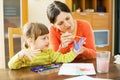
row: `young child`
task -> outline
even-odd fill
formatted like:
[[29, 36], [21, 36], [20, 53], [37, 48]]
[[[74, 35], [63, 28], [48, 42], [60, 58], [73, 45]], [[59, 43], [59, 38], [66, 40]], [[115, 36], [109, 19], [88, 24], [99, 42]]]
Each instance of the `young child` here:
[[49, 44], [49, 32], [48, 28], [44, 25], [40, 23], [27, 23], [24, 27], [23, 31], [23, 35], [25, 40], [25, 49], [23, 49], [14, 56], [12, 57], [8, 63], [8, 67], [11, 69], [19, 69], [23, 67], [33, 66], [37, 65], [41, 65], [54, 63], [63, 62], [69, 62], [73, 61], [78, 54], [74, 52], [74, 49], [72, 52], [72, 50], [66, 54], [62, 54], [59, 52], [55, 52], [51, 49], [48, 48]]

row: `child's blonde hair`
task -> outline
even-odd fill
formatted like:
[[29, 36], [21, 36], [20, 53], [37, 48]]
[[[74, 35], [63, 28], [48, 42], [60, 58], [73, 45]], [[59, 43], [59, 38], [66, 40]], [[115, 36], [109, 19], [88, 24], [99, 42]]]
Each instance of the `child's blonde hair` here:
[[23, 34], [25, 40], [23, 41], [25, 41], [23, 46], [24, 48], [28, 48], [29, 47], [27, 43], [26, 44], [26, 39], [31, 38], [33, 38], [35, 40], [40, 36], [50, 33], [49, 32], [48, 28], [43, 24], [41, 23], [28, 23], [24, 25]]

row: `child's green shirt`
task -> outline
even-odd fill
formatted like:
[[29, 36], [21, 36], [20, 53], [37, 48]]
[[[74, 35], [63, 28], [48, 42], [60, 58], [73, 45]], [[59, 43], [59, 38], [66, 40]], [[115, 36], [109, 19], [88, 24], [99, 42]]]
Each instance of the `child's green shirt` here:
[[18, 57], [18, 53], [14, 56], [12, 57], [8, 63], [8, 67], [11, 69], [19, 69], [23, 67], [31, 66], [38, 65], [50, 64], [56, 62], [54, 63], [63, 62], [72, 62], [76, 56], [76, 54], [72, 51], [71, 51], [66, 54], [62, 54], [58, 52], [54, 52], [54, 51], [50, 49], [47, 49], [39, 53], [35, 53], [35, 57], [36, 56], [34, 59], [33, 57], [31, 61], [27, 56], [23, 56], [21, 59]]

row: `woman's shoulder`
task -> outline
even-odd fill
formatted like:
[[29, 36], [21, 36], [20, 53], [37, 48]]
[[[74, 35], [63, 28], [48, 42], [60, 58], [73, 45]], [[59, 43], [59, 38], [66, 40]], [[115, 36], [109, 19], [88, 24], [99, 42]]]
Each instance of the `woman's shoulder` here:
[[85, 27], [91, 27], [90, 21], [89, 23], [87, 20], [83, 20], [77, 19], [76, 21], [78, 26]]
[[58, 29], [54, 28], [56, 27], [52, 25], [50, 27], [50, 31], [58, 32]]
[[54, 27], [56, 26], [51, 25], [50, 27], [50, 31], [53, 32], [59, 32], [59, 30]]
[[76, 22], [77, 20], [77, 29], [80, 30], [86, 31], [87, 30], [91, 29], [91, 25], [88, 21], [84, 20], [77, 19]]
[[[60, 31], [59, 30], [54, 27], [56, 26], [50, 26], [50, 32], [49, 30], [50, 35], [55, 35], [58, 37], [60, 36]], [[52, 37], [53, 37], [54, 36], [52, 36]]]
[[76, 18], [77, 24], [90, 24], [87, 20], [77, 19]]
[[52, 24], [50, 27], [50, 30], [55, 30], [55, 28]]

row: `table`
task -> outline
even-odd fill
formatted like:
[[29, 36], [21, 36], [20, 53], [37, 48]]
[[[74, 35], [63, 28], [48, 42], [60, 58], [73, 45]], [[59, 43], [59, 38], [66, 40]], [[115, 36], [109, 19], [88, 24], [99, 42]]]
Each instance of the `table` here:
[[[59, 67], [58, 69], [54, 69], [46, 71], [43, 72], [39, 74], [39, 73], [32, 72], [31, 73], [30, 68], [21, 68], [23, 69], [16, 70], [4, 69], [0, 69], [0, 80], [65, 80], [63, 79], [75, 77], [77, 76], [70, 76], [62, 75], [58, 75]], [[95, 75], [90, 76], [90, 77], [99, 78], [104, 78], [116, 80], [120, 80], [120, 66], [119, 64], [115, 64], [113, 63], [113, 59], [111, 59], [110, 64], [110, 68], [109, 73], [101, 73], [103, 74], [98, 73]], [[89, 63], [93, 63], [94, 65], [96, 71], [96, 59], [89, 59], [91, 60], [78, 61], [80, 62]]]

